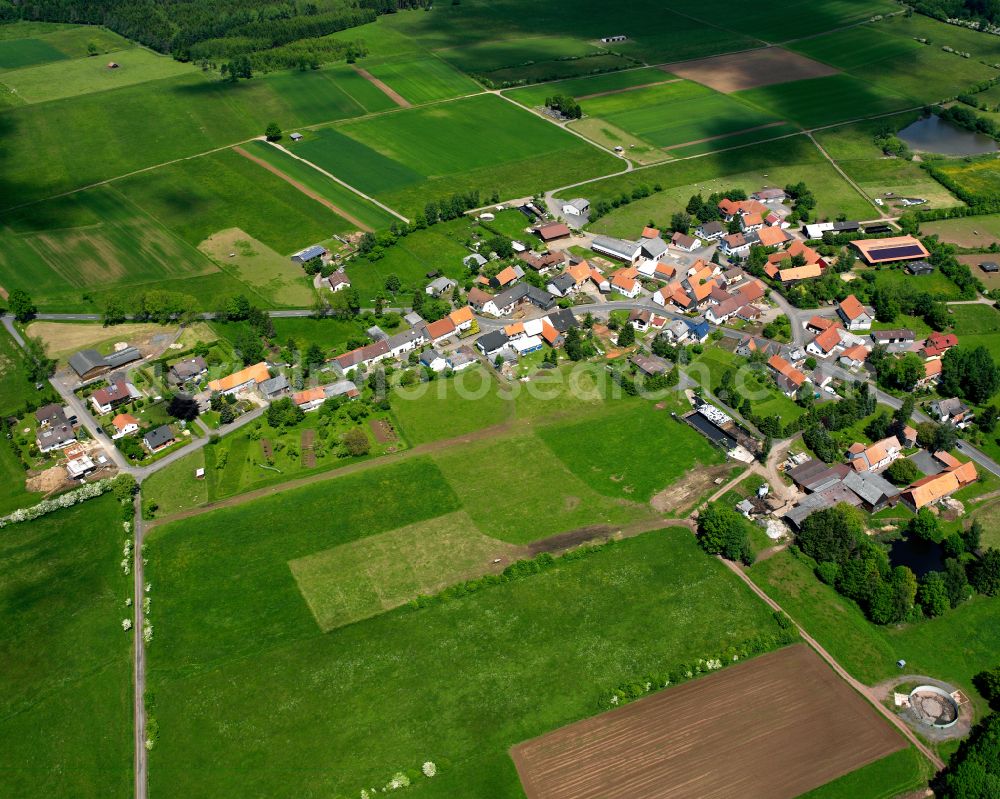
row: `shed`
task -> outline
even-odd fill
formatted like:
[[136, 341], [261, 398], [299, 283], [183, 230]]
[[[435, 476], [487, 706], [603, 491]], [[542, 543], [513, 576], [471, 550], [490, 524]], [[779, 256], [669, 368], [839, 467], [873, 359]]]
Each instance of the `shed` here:
[[302, 133], [296, 132], [290, 133], [290, 139], [294, 142], [300, 141], [303, 137]]

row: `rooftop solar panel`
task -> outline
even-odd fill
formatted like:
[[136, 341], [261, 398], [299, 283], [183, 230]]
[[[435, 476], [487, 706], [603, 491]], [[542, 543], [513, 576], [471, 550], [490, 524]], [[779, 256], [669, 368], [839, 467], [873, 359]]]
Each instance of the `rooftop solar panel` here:
[[893, 260], [912, 257], [923, 257], [924, 253], [920, 247], [916, 245], [904, 245], [877, 249], [873, 248], [869, 250], [870, 259], [885, 260]]

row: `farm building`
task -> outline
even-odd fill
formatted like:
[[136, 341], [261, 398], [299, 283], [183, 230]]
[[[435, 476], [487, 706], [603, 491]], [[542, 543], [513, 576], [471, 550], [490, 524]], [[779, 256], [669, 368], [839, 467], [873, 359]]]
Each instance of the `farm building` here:
[[269, 372], [266, 363], [260, 362], [220, 379], [209, 382], [208, 387], [210, 391], [217, 392], [228, 395], [233, 395], [243, 390], [250, 389], [270, 378]]
[[291, 259], [293, 263], [303, 264], [316, 259], [324, 259], [329, 255], [328, 251], [320, 245], [313, 245], [302, 250], [292, 255]]
[[993, 262], [984, 262], [979, 264], [979, 268], [985, 273], [996, 273], [1000, 272], [1000, 264]]
[[93, 349], [86, 349], [75, 353], [70, 357], [69, 364], [79, 376], [81, 380], [87, 380], [99, 374], [108, 368], [103, 356]]
[[286, 394], [290, 388], [290, 383], [285, 375], [281, 374], [263, 381], [258, 384], [258, 391], [263, 398], [267, 400], [274, 400]]
[[871, 338], [875, 344], [889, 345], [910, 344], [915, 341], [915, 335], [913, 331], [908, 329], [890, 329], [888, 330], [875, 331], [871, 333]]
[[351, 283], [345, 272], [338, 270], [329, 275], [327, 279], [327, 283], [329, 287], [334, 293], [350, 287]]
[[605, 236], [596, 236], [591, 243], [591, 249], [596, 252], [633, 265], [641, 255], [641, 249], [639, 244], [632, 242]]
[[916, 260], [929, 258], [929, 253], [921, 242], [912, 236], [900, 236], [891, 238], [853, 241], [852, 245], [857, 249], [861, 256], [868, 264], [873, 265], [905, 260]]
[[545, 242], [547, 242], [570, 236], [571, 232], [570, 228], [564, 223], [553, 222], [534, 227], [534, 233]]
[[567, 202], [562, 205], [562, 214], [569, 216], [583, 216], [589, 213], [590, 207], [589, 201], [583, 198], [576, 198]]
[[908, 262], [905, 268], [906, 272], [912, 275], [928, 275], [934, 273], [934, 266], [923, 260]]
[[303, 137], [302, 133], [296, 132], [290, 133], [290, 139], [294, 142], [300, 141]]

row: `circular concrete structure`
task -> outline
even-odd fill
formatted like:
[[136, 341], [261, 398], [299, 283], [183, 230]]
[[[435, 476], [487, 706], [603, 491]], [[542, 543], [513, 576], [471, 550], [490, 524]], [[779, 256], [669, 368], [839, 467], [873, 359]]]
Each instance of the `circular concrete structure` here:
[[920, 685], [913, 689], [909, 695], [910, 706], [913, 713], [920, 723], [939, 729], [946, 729], [955, 725], [959, 718], [959, 706], [949, 693], [941, 688], [931, 685]]

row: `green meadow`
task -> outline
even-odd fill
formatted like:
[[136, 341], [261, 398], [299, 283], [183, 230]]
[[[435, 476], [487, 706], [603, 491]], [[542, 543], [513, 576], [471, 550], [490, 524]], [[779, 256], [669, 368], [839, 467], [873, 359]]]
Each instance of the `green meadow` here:
[[139, 47], [114, 51], [113, 58], [117, 68], [109, 68], [109, 60], [99, 56], [56, 61], [22, 69], [1, 75], [3, 84], [14, 90], [21, 99], [28, 103], [40, 103], [122, 88], [136, 84], [195, 73], [195, 67]]
[[911, 746], [872, 763], [802, 795], [798, 799], [892, 799], [923, 788], [932, 775], [932, 767], [920, 752]]
[[126, 39], [106, 29], [89, 26], [68, 25], [53, 23], [18, 21], [0, 25], [0, 72], [20, 69], [72, 58], [81, 58], [88, 55], [88, 44], [93, 43], [101, 54], [118, 51], [133, 46]]
[[[343, 211], [374, 230], [382, 230], [387, 228], [398, 219], [378, 206], [338, 183], [310, 165], [264, 142], [257, 140], [244, 145], [247, 151], [277, 168], [285, 174], [316, 192]], [[289, 147], [292, 153], [297, 153], [297, 145], [285, 142], [284, 146]]]
[[494, 96], [477, 96], [449, 103], [404, 110], [319, 130], [314, 138], [300, 143], [295, 152], [353, 186], [375, 196], [405, 213], [421, 209], [428, 199], [458, 191], [477, 189], [486, 194], [498, 189], [503, 196], [516, 196], [536, 191], [542, 186], [579, 179], [615, 169], [615, 159], [510, 103]]
[[417, 104], [456, 97], [479, 92], [480, 86], [444, 61], [432, 56], [414, 55], [403, 55], [389, 59], [365, 61], [364, 68], [377, 78], [383, 81], [411, 104]]
[[131, 656], [132, 634], [123, 632], [121, 621], [133, 614], [124, 602], [131, 592], [131, 578], [123, 575], [120, 564], [124, 539], [119, 505], [109, 496], [4, 529], [0, 542], [0, 618], [5, 633], [0, 640], [0, 763], [6, 796], [131, 797], [133, 754]]
[[92, 93], [43, 104], [18, 106], [0, 115], [0, 132], [6, 146], [0, 153], [0, 211], [121, 175], [262, 135], [268, 122], [277, 121], [285, 130], [394, 108], [396, 104], [369, 82], [343, 64], [312, 71], [275, 73], [232, 85], [201, 73], [154, 81], [96, 94]]
[[959, 337], [960, 346], [967, 347], [985, 346], [991, 353], [995, 361], [1000, 362], [1000, 313], [994, 308], [987, 305], [957, 305], [950, 308], [954, 325], [954, 331]]
[[[602, 690], [653, 669], [710, 655], [732, 644], [778, 631], [769, 611], [717, 561], [705, 557], [685, 530], [651, 532], [580, 559], [562, 561], [543, 573], [419, 610], [405, 607], [322, 633], [294, 577], [297, 561], [355, 541], [391, 567], [381, 580], [336, 569], [334, 561], [315, 561], [304, 576], [317, 604], [337, 591], [394, 590], [401, 565], [425, 556], [418, 541], [385, 559], [378, 548], [383, 535], [453, 513], [456, 501], [431, 463], [413, 463], [338, 481], [307, 494], [292, 492], [155, 530], [149, 541], [150, 573], [167, 624], [150, 650], [150, 682], [161, 739], [150, 755], [151, 792], [352, 795], [430, 760], [438, 766], [433, 780], [413, 775], [421, 796], [517, 796], [522, 789], [507, 751], [511, 745], [594, 713]], [[312, 523], [288, 527], [287, 513], [305, 514]], [[210, 603], [215, 624], [203, 625], [205, 603]], [[379, 502], [384, 491], [394, 494], [393, 504]], [[622, 605], [622, 585], [628, 585], [629, 602]], [[217, 768], [236, 759], [241, 768]], [[265, 685], [270, 701], [258, 702]], [[295, 768], [306, 757], [311, 768]]]
[[528, 107], [544, 106], [545, 99], [555, 95], [567, 95], [577, 98], [585, 98], [589, 95], [606, 92], [621, 91], [629, 95], [639, 87], [657, 83], [664, 83], [670, 80], [677, 80], [673, 76], [659, 69], [653, 68], [639, 68], [559, 81], [542, 85], [519, 88], [504, 92], [507, 96]]

